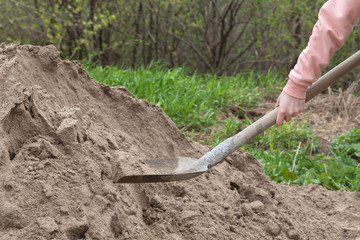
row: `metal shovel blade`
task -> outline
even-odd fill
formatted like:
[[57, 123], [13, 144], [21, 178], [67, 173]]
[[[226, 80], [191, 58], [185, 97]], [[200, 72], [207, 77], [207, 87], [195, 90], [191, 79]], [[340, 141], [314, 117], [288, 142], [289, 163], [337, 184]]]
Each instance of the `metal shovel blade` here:
[[146, 171], [146, 173], [135, 175], [129, 175], [120, 177], [117, 181], [117, 183], [146, 183], [163, 182], [178, 181], [190, 179], [195, 177], [203, 173], [208, 170], [206, 166], [202, 166], [194, 163], [200, 162], [198, 159], [183, 157], [173, 157], [175, 158], [153, 159], [148, 159], [144, 160], [149, 170]]

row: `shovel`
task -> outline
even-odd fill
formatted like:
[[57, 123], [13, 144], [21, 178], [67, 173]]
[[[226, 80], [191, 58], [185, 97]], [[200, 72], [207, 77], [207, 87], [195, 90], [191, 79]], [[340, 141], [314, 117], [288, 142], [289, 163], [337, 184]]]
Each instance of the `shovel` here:
[[[258, 135], [270, 127], [275, 124], [278, 111], [278, 108], [276, 108], [268, 113], [240, 132], [233, 136], [225, 140], [218, 145], [199, 159], [184, 157], [176, 157], [161, 159], [149, 159], [145, 160], [147, 167], [146, 173], [135, 175], [122, 176], [115, 182], [120, 183], [140, 183], [161, 182], [165, 182], [185, 180], [193, 178], [205, 172], [212, 167], [221, 162], [229, 155]], [[360, 50], [321, 77], [306, 91], [306, 103], [318, 94], [340, 79], [340, 78], [360, 65]]]

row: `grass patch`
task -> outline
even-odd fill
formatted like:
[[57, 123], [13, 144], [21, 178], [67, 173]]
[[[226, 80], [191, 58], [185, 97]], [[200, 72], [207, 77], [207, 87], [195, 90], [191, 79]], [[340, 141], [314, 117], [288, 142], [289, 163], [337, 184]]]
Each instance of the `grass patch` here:
[[[112, 66], [95, 66], [85, 63], [85, 68], [94, 79], [112, 86], [121, 85], [126, 87], [138, 98], [143, 98], [161, 107], [185, 134], [197, 141], [214, 146], [249, 125], [254, 120], [247, 115], [248, 111], [259, 106], [264, 99], [275, 101], [286, 79], [284, 75], [271, 71], [264, 73], [250, 71], [230, 77], [219, 77], [209, 74], [187, 74], [184, 68], [167, 69], [166, 67], [157, 64], [133, 69], [122, 69]], [[243, 148], [252, 154], [263, 163], [267, 175], [274, 181], [303, 185], [312, 183], [321, 185], [329, 189], [344, 189], [352, 191], [360, 191], [360, 129], [355, 129], [351, 132], [341, 136], [331, 142], [331, 156], [326, 156], [320, 152], [321, 140], [316, 137], [309, 124], [303, 122], [299, 123], [292, 121], [280, 127], [273, 126], [260, 136], [257, 137]]]
[[331, 156], [326, 156], [320, 150], [322, 143], [320, 139], [316, 137], [309, 124], [303, 122], [297, 123], [292, 121], [280, 127], [273, 126], [261, 136], [258, 136], [253, 142], [243, 147], [263, 163], [266, 175], [276, 182], [285, 182], [290, 185], [295, 184], [301, 185], [314, 184], [319, 184], [328, 189], [336, 190], [343, 189], [353, 191], [360, 191], [360, 170], [359, 166], [360, 158], [360, 129], [354, 129], [348, 134], [341, 135], [336, 139], [331, 142]]

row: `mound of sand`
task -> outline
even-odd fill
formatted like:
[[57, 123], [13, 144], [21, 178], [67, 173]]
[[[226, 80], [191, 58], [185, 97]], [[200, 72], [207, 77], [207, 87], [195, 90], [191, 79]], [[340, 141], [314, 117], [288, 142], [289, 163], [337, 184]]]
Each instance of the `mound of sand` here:
[[175, 156], [199, 157], [209, 149], [193, 142], [178, 131], [174, 123], [155, 105], [136, 98], [123, 87], [109, 87], [93, 80], [78, 63], [60, 60], [54, 46], [39, 47], [15, 44], [0, 45], [0, 239], [206, 239], [355, 239], [360, 236], [360, 194], [341, 191], [330, 192], [318, 186], [290, 187], [273, 183], [264, 175], [262, 166], [254, 157], [239, 150], [225, 161], [197, 178], [182, 182], [150, 184], [115, 184], [114, 180], [119, 175], [143, 170], [142, 159]]

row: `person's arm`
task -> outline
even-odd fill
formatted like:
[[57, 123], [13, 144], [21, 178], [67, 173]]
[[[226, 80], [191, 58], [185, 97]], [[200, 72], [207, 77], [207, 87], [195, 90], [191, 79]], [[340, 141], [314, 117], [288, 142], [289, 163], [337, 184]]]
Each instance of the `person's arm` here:
[[318, 15], [318, 21], [314, 26], [313, 31], [307, 46], [301, 53], [293, 70], [290, 72], [288, 81], [277, 101], [277, 106], [279, 106], [279, 112], [276, 124], [281, 125], [284, 120], [288, 121], [293, 117], [303, 110], [304, 106], [307, 88], [320, 77], [322, 69], [326, 67], [334, 53], [341, 48], [351, 32], [360, 14], [360, 0], [329, 0], [321, 8]]

